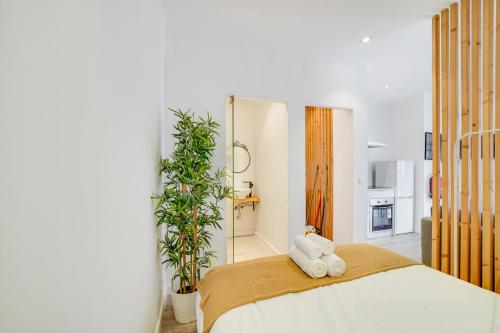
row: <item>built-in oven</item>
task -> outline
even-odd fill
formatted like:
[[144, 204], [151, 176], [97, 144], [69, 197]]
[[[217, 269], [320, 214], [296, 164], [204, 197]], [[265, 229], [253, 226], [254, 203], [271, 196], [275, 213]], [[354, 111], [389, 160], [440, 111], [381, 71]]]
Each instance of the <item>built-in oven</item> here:
[[394, 228], [394, 198], [390, 197], [388, 198], [373, 198], [369, 200], [369, 215], [368, 234], [368, 238], [372, 238], [388, 236], [392, 235]]

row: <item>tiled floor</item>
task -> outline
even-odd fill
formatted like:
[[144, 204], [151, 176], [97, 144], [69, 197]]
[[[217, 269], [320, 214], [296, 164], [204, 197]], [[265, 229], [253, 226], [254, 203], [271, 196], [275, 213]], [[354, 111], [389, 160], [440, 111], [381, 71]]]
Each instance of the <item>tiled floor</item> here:
[[416, 233], [405, 234], [396, 236], [373, 239], [367, 241], [367, 243], [374, 244], [410, 258], [416, 261], [421, 262], [421, 235]]
[[[234, 237], [234, 261], [237, 262], [268, 256], [272, 256], [277, 254], [271, 247], [258, 236], [254, 235], [255, 236], [250, 236]], [[233, 263], [233, 252], [232, 239], [228, 237], [227, 242], [227, 257], [228, 263]]]

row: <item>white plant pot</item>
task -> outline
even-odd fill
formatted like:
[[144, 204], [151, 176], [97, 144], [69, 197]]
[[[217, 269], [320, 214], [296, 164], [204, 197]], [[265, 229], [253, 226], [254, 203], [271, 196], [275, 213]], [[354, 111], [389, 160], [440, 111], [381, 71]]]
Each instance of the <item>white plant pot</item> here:
[[186, 294], [181, 294], [177, 293], [174, 289], [171, 289], [172, 304], [174, 313], [175, 320], [180, 323], [187, 323], [192, 322], [196, 320], [196, 299], [198, 291], [192, 293]]

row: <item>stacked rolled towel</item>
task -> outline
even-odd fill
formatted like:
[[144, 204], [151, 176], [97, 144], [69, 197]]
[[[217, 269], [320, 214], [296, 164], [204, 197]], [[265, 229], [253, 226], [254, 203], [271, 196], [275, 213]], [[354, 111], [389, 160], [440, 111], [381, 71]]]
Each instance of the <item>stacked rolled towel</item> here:
[[289, 251], [289, 256], [306, 274], [315, 279], [324, 277], [327, 273], [327, 264], [322, 260], [318, 258], [312, 258], [307, 255], [303, 252], [296, 246], [292, 246], [292, 247]]
[[307, 236], [297, 235], [295, 239], [295, 244], [289, 251], [289, 256], [306, 274], [313, 278], [321, 278], [327, 275], [327, 274], [332, 277], [338, 277], [344, 274], [346, 267], [346, 262], [334, 253], [334, 243], [330, 240], [315, 234], [308, 234]]
[[305, 254], [311, 259], [318, 258], [323, 254], [320, 246], [305, 236], [301, 235], [297, 235], [295, 239], [295, 246], [301, 251]]
[[339, 257], [334, 253], [329, 253], [331, 254], [321, 256], [321, 261], [325, 262], [325, 263], [327, 267], [327, 274], [332, 277], [338, 277], [344, 274], [346, 269], [346, 264], [344, 260]]
[[308, 233], [305, 237], [309, 239], [319, 246], [320, 246], [323, 255], [328, 255], [333, 253], [334, 251], [334, 242], [328, 239], [313, 233]]

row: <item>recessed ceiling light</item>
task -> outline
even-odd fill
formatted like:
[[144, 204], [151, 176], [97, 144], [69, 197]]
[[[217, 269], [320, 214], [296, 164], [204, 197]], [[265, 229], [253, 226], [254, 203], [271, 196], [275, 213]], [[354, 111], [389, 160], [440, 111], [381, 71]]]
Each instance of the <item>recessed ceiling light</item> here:
[[390, 87], [390, 85], [384, 85], [385, 90], [386, 89], [389, 89]]
[[371, 41], [371, 37], [370, 36], [366, 36], [364, 37], [363, 37], [361, 41], [362, 41], [363, 44], [369, 43]]

